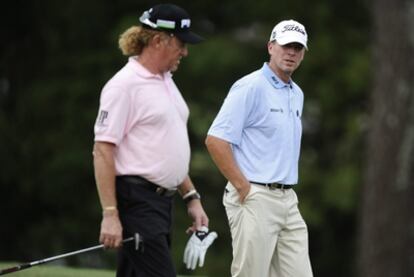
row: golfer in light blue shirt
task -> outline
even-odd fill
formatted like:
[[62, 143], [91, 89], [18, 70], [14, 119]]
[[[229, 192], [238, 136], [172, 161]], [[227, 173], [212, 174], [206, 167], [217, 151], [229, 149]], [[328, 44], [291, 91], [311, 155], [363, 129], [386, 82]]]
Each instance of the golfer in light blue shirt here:
[[242, 78], [233, 85], [210, 129], [207, 133], [231, 143], [235, 160], [248, 180], [264, 183], [296, 184], [298, 180], [298, 164], [301, 134], [301, 119], [303, 104], [303, 91], [292, 81], [285, 83], [275, 75], [266, 62], [262, 68]]
[[312, 277], [312, 271], [308, 251], [308, 236], [307, 227], [299, 211], [297, 195], [293, 189], [298, 182], [298, 167], [302, 129], [301, 121], [304, 97], [301, 88], [290, 78], [294, 71], [298, 68], [304, 57], [307, 46], [307, 34], [304, 26], [295, 20], [285, 20], [276, 25], [271, 34], [268, 44], [269, 62], [264, 64], [262, 68], [245, 76], [234, 83], [208, 132], [206, 145], [213, 160], [221, 172], [228, 180], [223, 198], [232, 236], [233, 258], [231, 273], [233, 277], [267, 276], [272, 277]]

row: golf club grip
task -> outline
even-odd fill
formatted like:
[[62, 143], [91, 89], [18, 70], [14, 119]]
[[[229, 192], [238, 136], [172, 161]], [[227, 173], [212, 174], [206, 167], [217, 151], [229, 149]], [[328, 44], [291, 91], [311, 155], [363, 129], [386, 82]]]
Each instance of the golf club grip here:
[[17, 271], [23, 270], [31, 267], [31, 264], [29, 263], [25, 264], [20, 265], [5, 269], [1, 270], [0, 271], [0, 275], [2, 275], [10, 273]]

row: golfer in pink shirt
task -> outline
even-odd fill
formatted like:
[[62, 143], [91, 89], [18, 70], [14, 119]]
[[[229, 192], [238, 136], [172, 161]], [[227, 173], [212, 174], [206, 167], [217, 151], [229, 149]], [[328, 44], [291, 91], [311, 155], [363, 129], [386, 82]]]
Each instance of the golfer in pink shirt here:
[[135, 251], [132, 245], [125, 244], [119, 251], [117, 276], [176, 276], [170, 253], [170, 234], [172, 223], [172, 206], [173, 196], [176, 191], [180, 193], [187, 205], [189, 214], [194, 223], [187, 231], [192, 232], [208, 226], [208, 219], [200, 201], [200, 197], [188, 175], [190, 158], [190, 148], [187, 129], [189, 110], [180, 92], [173, 81], [171, 73], [177, 69], [182, 58], [188, 55], [186, 43], [195, 44], [203, 39], [189, 30], [191, 22], [188, 13], [178, 6], [167, 4], [160, 4], [144, 12], [140, 19], [141, 25], [131, 27], [121, 35], [119, 43], [123, 54], [129, 56], [128, 63], [106, 83], [101, 94], [99, 111], [95, 125], [94, 164], [96, 181], [103, 214], [100, 235], [100, 240], [107, 248], [118, 248], [123, 238], [139, 233], [143, 239], [145, 247], [143, 251]]

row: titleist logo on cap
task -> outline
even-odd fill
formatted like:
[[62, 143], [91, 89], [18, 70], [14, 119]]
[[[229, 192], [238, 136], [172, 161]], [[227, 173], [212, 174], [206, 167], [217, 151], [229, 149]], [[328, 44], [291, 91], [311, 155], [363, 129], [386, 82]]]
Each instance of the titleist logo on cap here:
[[283, 27], [282, 33], [288, 31], [296, 31], [304, 35], [306, 35], [306, 33], [303, 29], [296, 25], [292, 24], [288, 25], [287, 25]]

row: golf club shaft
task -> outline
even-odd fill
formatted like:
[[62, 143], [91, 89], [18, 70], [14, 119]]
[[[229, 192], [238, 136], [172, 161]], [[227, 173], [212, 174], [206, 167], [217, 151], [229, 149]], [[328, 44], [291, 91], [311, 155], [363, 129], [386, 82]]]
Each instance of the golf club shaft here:
[[[95, 250], [104, 248], [104, 244], [100, 244], [95, 246], [75, 251], [55, 256], [32, 262], [19, 265], [13, 267], [0, 270], [0, 275], [2, 275], [22, 270], [38, 265], [46, 263], [63, 258], [83, 253], [93, 251]], [[125, 239], [121, 242], [125, 243], [130, 241], [134, 241], [135, 240], [134, 236], [129, 238]]]

